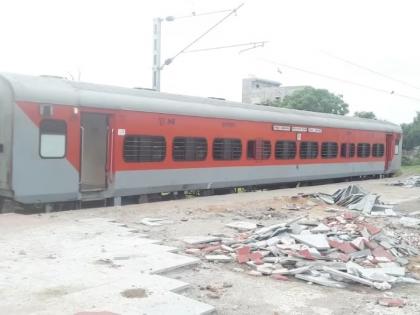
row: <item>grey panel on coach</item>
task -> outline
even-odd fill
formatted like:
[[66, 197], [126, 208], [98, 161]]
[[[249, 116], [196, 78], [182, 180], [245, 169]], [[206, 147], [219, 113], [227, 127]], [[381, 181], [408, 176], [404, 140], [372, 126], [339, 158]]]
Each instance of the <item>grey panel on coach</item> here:
[[10, 86], [7, 81], [1, 79], [0, 76], [0, 189], [4, 191], [10, 191], [10, 184], [9, 180], [11, 175], [12, 141], [12, 132], [13, 110], [13, 99], [12, 90]]
[[24, 203], [49, 202], [58, 201], [77, 200], [79, 185], [79, 175], [77, 171], [70, 163], [67, 159], [42, 159], [39, 154], [39, 129], [26, 115], [19, 107], [15, 107], [14, 127], [13, 166], [13, 177], [12, 181], [15, 194], [15, 200]]
[[351, 176], [377, 174], [383, 173], [384, 167], [384, 162], [367, 162], [365, 163], [349, 163], [344, 165], [338, 163], [324, 164], [300, 165], [298, 169], [296, 165], [288, 166], [265, 166], [233, 167], [203, 168], [135, 171], [125, 171], [117, 173], [115, 179], [115, 195], [121, 195], [139, 194], [152, 193], [162, 191], [169, 191], [203, 189], [279, 183], [286, 182], [295, 182], [307, 180], [347, 177]]
[[141, 89], [133, 89], [102, 85], [71, 81], [53, 77], [38, 77], [4, 73], [0, 75], [12, 85], [16, 100], [41, 102], [77, 106], [84, 106], [114, 109], [123, 109], [150, 112], [207, 117], [254, 121], [311, 126], [383, 131], [388, 132], [401, 132], [401, 126], [383, 121], [336, 115], [264, 106], [252, 105], [206, 98], [171, 94]]

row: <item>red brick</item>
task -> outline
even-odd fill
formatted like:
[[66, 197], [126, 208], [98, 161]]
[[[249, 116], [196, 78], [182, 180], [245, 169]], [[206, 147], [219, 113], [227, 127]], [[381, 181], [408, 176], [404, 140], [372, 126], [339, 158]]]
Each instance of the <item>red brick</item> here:
[[249, 257], [250, 257], [250, 258], [256, 265], [260, 265], [264, 263], [262, 259], [263, 257], [263, 255], [259, 252], [255, 252], [251, 253]]
[[384, 257], [390, 260], [391, 261], [395, 261], [396, 258], [389, 252], [382, 247], [383, 246], [377, 246], [372, 252], [372, 253], [375, 258], [378, 257]]
[[306, 250], [299, 250], [298, 253], [299, 257], [301, 257], [308, 260], [316, 260], [316, 258], [312, 255], [308, 249], [304, 249]]
[[209, 253], [219, 249], [222, 247], [219, 245], [212, 245], [214, 246], [209, 246], [202, 249], [201, 251], [205, 253]]
[[367, 230], [371, 235], [375, 235], [379, 233], [380, 231], [381, 233], [381, 229], [375, 226], [368, 224], [363, 225], [365, 226]]
[[279, 274], [275, 274], [270, 277], [274, 278], [272, 279], [285, 281], [289, 280], [289, 278], [283, 275]]
[[251, 251], [249, 246], [245, 246], [236, 250], [237, 260], [240, 264], [248, 262], [251, 258], [250, 257]]
[[407, 303], [403, 300], [398, 298], [392, 298], [384, 297], [378, 299], [378, 304], [389, 307], [402, 307]]
[[348, 262], [350, 260], [350, 256], [346, 254], [340, 253], [338, 257], [342, 262]]
[[345, 253], [345, 254], [349, 254], [358, 251], [348, 242], [341, 242], [333, 240], [330, 240], [328, 241], [330, 246], [339, 250]]

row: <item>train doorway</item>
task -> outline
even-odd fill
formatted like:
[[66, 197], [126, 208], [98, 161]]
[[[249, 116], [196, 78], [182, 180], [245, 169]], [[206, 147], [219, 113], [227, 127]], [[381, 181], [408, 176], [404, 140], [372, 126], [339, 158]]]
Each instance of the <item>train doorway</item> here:
[[394, 138], [392, 134], [387, 134], [386, 137], [385, 159], [385, 171], [387, 171], [390, 167], [391, 162], [393, 158], [394, 152]]
[[108, 115], [97, 113], [81, 113], [81, 130], [80, 153], [81, 168], [80, 169], [80, 191], [84, 192], [95, 191], [100, 191], [106, 189], [107, 183], [107, 174], [106, 170], [107, 156], [108, 121]]

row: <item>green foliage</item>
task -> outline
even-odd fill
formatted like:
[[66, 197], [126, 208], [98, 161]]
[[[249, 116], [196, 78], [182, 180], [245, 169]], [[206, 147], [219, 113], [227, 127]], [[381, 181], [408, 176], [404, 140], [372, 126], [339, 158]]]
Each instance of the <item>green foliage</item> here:
[[374, 112], [368, 111], [359, 111], [361, 112], [356, 112], [354, 113], [354, 117], [357, 117], [370, 119], [374, 119], [376, 120], [377, 118]]
[[325, 113], [329, 113], [341, 115], [345, 115], [349, 112], [348, 108], [348, 104], [343, 101], [342, 95], [336, 95], [332, 93], [325, 89], [317, 89], [310, 87], [305, 87], [304, 89], [296, 91], [290, 95], [286, 96], [282, 101], [277, 101], [269, 105], [275, 106], [294, 109]]
[[411, 150], [415, 147], [420, 146], [420, 112], [417, 112], [417, 116], [414, 119], [412, 123], [406, 124], [402, 124], [403, 134], [404, 138], [403, 139], [403, 149], [407, 150]]

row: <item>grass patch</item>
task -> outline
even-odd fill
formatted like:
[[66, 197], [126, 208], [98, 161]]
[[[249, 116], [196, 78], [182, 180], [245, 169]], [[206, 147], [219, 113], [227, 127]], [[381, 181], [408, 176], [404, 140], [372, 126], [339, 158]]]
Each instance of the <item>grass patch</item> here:
[[420, 164], [416, 165], [410, 165], [402, 166], [401, 168], [403, 175], [410, 175], [415, 174], [420, 175]]

